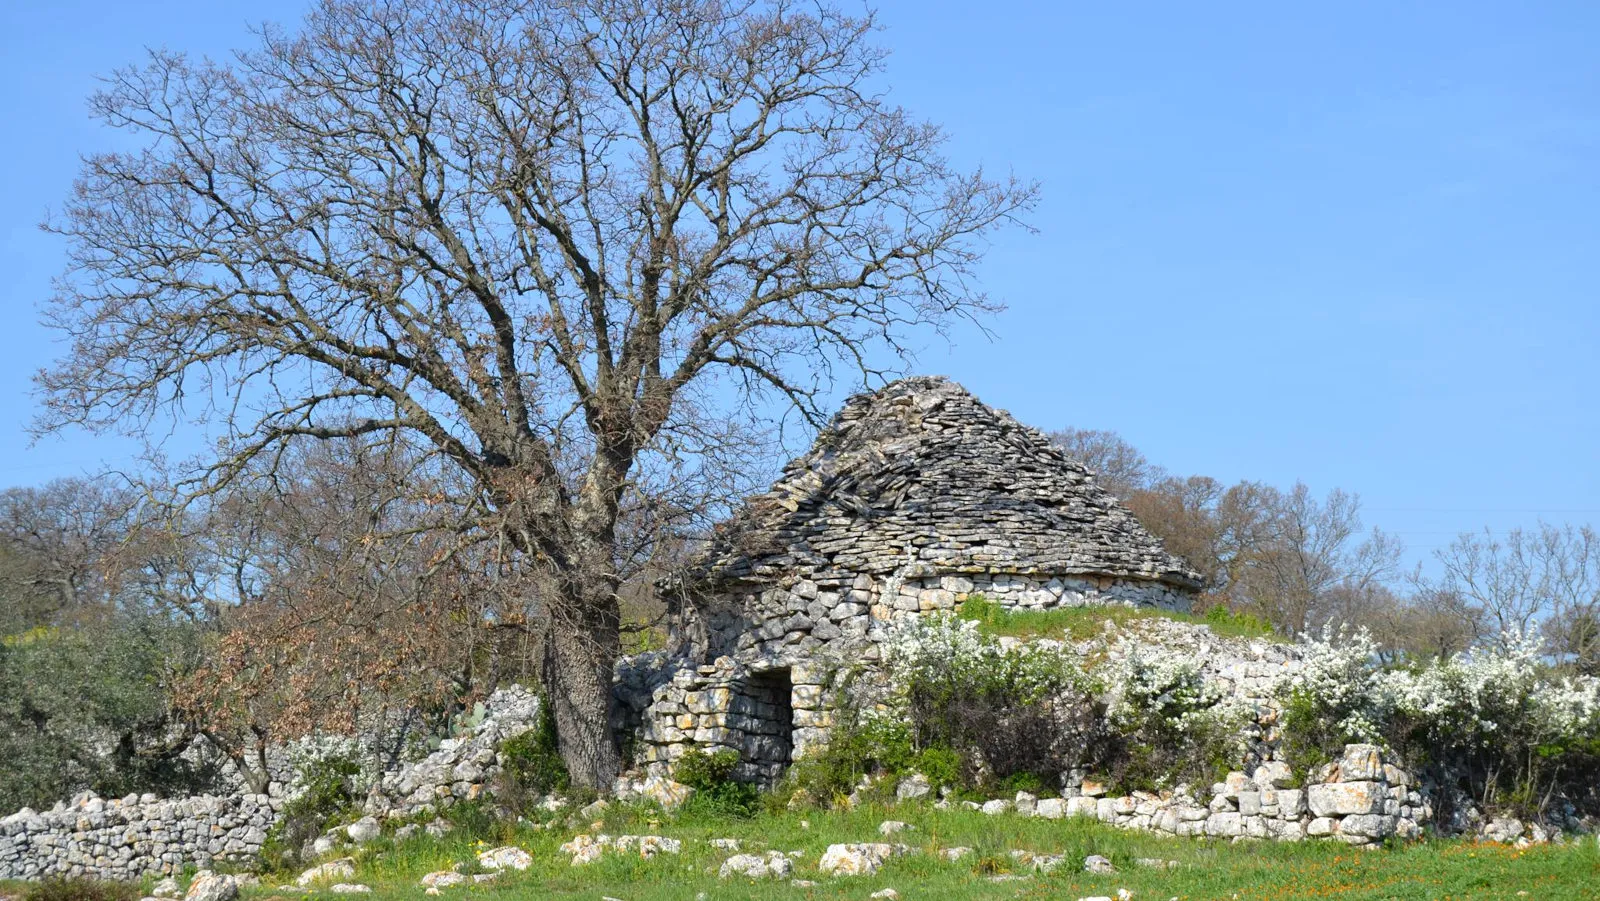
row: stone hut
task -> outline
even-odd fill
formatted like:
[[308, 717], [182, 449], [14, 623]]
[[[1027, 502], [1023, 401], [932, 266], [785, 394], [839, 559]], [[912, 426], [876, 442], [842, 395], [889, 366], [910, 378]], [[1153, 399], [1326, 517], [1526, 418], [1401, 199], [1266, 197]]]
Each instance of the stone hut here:
[[1187, 610], [1201, 577], [1162, 547], [1115, 498], [1096, 485], [1091, 472], [1050, 443], [1043, 434], [984, 404], [958, 384], [941, 377], [916, 377], [850, 399], [806, 454], [787, 465], [780, 480], [721, 526], [683, 573], [663, 585], [671, 637], [667, 652], [624, 668], [621, 694], [636, 721], [637, 761], [660, 773], [690, 746], [731, 748], [741, 753], [743, 778], [767, 782], [824, 738], [832, 721], [827, 684], [840, 665], [872, 665], [889, 627], [900, 618], [953, 609], [973, 594], [1008, 607], [1043, 609], [1098, 604], [1123, 604]]

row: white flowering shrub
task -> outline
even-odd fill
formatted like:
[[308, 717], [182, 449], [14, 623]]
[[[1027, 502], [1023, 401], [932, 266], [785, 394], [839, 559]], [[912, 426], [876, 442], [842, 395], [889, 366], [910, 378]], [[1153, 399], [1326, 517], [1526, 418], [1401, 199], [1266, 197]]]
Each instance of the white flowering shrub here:
[[947, 615], [909, 618], [898, 626], [884, 647], [884, 660], [894, 691], [893, 702], [910, 724], [912, 742], [917, 748], [953, 751], [966, 766], [964, 780], [972, 784], [994, 782], [1036, 788], [1053, 785], [1064, 772], [1081, 764], [1099, 744], [1105, 730], [1103, 710], [1095, 698], [1097, 687], [1068, 652], [1052, 644], [1015, 644], [1009, 647], [981, 632], [977, 623]]
[[1281, 687], [1285, 705], [1284, 746], [1297, 766], [1318, 762], [1351, 740], [1385, 744], [1439, 784], [1456, 788], [1486, 806], [1536, 814], [1556, 794], [1591, 810], [1600, 809], [1595, 785], [1600, 772], [1600, 679], [1558, 677], [1547, 663], [1540, 640], [1531, 635], [1506, 635], [1497, 644], [1418, 667], [1385, 671], [1377, 664], [1377, 645], [1365, 632], [1335, 636], [1304, 641], [1306, 668]]
[[1182, 781], [1216, 782], [1226, 771], [1239, 767], [1245, 750], [1240, 739], [1241, 727], [1248, 714], [1214, 683], [1206, 682], [1195, 659], [1154, 646], [1134, 651], [1108, 667], [1107, 715], [1114, 747], [1103, 757], [1106, 774], [1120, 790], [1164, 788]]

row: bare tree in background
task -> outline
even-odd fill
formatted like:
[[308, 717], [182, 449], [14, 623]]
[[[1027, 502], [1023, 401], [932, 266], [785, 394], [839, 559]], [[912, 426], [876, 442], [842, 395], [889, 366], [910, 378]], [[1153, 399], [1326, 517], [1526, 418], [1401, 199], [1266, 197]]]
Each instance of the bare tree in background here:
[[144, 138], [142, 150], [90, 156], [63, 217], [49, 226], [69, 240], [70, 264], [46, 317], [73, 340], [68, 355], [42, 375], [45, 431], [73, 425], [148, 433], [159, 414], [198, 416], [221, 428], [219, 452], [186, 486], [191, 493], [217, 492], [294, 440], [405, 433], [470, 482], [479, 529], [491, 531], [550, 587], [544, 668], [563, 754], [578, 784], [606, 786], [621, 762], [609, 726], [611, 668], [619, 650], [617, 528], [642, 469], [687, 461], [724, 439], [721, 424], [772, 394], [817, 419], [820, 393], [837, 373], [853, 381], [874, 376], [873, 349], [903, 352], [906, 335], [993, 309], [970, 281], [985, 236], [1032, 207], [1035, 187], [952, 170], [941, 155], [942, 133], [890, 104], [877, 88], [884, 53], [870, 41], [875, 22], [822, 5], [701, 0], [401, 0], [379, 4], [324, 0], [296, 34], [265, 30], [259, 47], [224, 66], [156, 52], [146, 67], [117, 72], [92, 104], [99, 119]]
[[1487, 530], [1480, 534], [1465, 533], [1435, 555], [1445, 571], [1437, 580], [1419, 580], [1421, 590], [1451, 594], [1481, 612], [1483, 631], [1477, 638], [1493, 642], [1506, 633], [1529, 634], [1543, 630], [1553, 650], [1585, 672], [1600, 672], [1600, 537], [1592, 527], [1558, 526], [1541, 523], [1536, 530], [1511, 529], [1502, 540]]
[[1398, 541], [1376, 529], [1364, 532], [1359, 514], [1360, 497], [1335, 488], [1322, 501], [1314, 497], [1303, 483], [1286, 493], [1270, 491], [1272, 541], [1252, 553], [1233, 592], [1234, 597], [1285, 632], [1293, 635], [1328, 622], [1355, 622], [1359, 611], [1374, 604], [1374, 592], [1387, 595], [1385, 582], [1397, 575], [1402, 548]]
[[1094, 472], [1098, 485], [1125, 502], [1137, 493], [1148, 489], [1166, 477], [1162, 468], [1150, 464], [1145, 455], [1118, 434], [1112, 431], [1073, 428], [1069, 427], [1047, 434], [1050, 441]]

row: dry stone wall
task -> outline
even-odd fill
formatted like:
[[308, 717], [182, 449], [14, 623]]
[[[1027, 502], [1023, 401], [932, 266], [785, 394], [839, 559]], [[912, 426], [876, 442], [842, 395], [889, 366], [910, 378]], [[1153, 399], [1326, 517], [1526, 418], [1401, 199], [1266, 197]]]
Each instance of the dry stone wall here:
[[[189, 867], [206, 868], [219, 864], [247, 865], [258, 856], [287, 799], [281, 796], [248, 794], [161, 799], [152, 794], [107, 800], [87, 792], [44, 812], [26, 808], [0, 820], [0, 879], [35, 880], [55, 876], [129, 880], [151, 875], [174, 875]], [[539, 709], [538, 697], [518, 685], [498, 691], [485, 703], [485, 716], [465, 736], [446, 740], [424, 759], [382, 775], [366, 801], [367, 813], [375, 819], [426, 815], [463, 800], [483, 796], [499, 772], [498, 744], [536, 725]]]
[[1104, 786], [1083, 779], [1065, 789], [1060, 797], [1041, 800], [1022, 792], [1013, 800], [995, 800], [984, 804], [966, 803], [989, 814], [1008, 812], [1054, 819], [1085, 816], [1121, 828], [1184, 836], [1238, 839], [1248, 838], [1290, 841], [1324, 838], [1356, 845], [1372, 844], [1393, 836], [1416, 839], [1433, 819], [1432, 803], [1417, 789], [1409, 773], [1385, 761], [1379, 748], [1369, 745], [1348, 745], [1340, 759], [1324, 768], [1316, 781], [1301, 788], [1291, 788], [1289, 767], [1277, 763], [1258, 767], [1252, 776], [1239, 771], [1211, 787], [1204, 803], [1187, 786], [1166, 792], [1136, 792], [1123, 796], [1108, 796]]
[[187, 867], [207, 868], [219, 863], [243, 864], [256, 859], [283, 802], [265, 795], [203, 796], [166, 800], [147, 795], [105, 800], [88, 792], [43, 813], [26, 808], [0, 820], [0, 879], [35, 880], [50, 877], [91, 877], [114, 880], [132, 880], [151, 875], [175, 875]]

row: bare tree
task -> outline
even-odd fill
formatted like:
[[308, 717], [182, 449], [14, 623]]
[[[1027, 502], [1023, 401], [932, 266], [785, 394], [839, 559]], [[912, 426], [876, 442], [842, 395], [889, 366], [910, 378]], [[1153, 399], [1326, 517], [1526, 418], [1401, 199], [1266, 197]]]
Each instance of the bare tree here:
[[1083, 429], [1069, 427], [1049, 433], [1049, 440], [1095, 473], [1097, 484], [1123, 501], [1127, 501], [1137, 492], [1143, 491], [1166, 478], [1161, 468], [1150, 463], [1140, 451], [1114, 431]]
[[1329, 621], [1351, 621], [1357, 612], [1389, 596], [1383, 584], [1396, 575], [1402, 548], [1397, 540], [1374, 528], [1363, 538], [1359, 496], [1335, 488], [1321, 501], [1312, 496], [1308, 487], [1299, 482], [1288, 494], [1269, 490], [1272, 539], [1245, 559], [1236, 594], [1277, 627], [1292, 634]]
[[397, 0], [380, 4], [323, 0], [296, 34], [264, 29], [259, 47], [224, 66], [158, 51], [144, 68], [119, 70], [92, 102], [99, 119], [147, 138], [140, 151], [91, 155], [62, 218], [48, 226], [69, 240], [70, 262], [46, 318], [73, 339], [69, 354], [40, 377], [47, 405], [39, 427], [150, 430], [152, 418], [179, 410], [220, 427], [220, 453], [185, 488], [214, 492], [294, 438], [328, 439], [399, 432], [414, 436], [472, 484], [481, 522], [552, 586], [544, 664], [563, 755], [580, 785], [607, 785], [620, 761], [609, 727], [611, 669], [619, 649], [617, 526], [645, 461], [673, 463], [720, 437], [713, 427], [775, 395], [813, 419], [833, 377], [873, 378], [876, 348], [903, 353], [907, 336], [994, 308], [970, 283], [986, 235], [1032, 208], [1035, 187], [953, 170], [941, 155], [942, 132], [890, 104], [876, 82], [885, 54], [870, 41], [876, 23], [824, 5], [704, 0]]
[[1558, 526], [1541, 523], [1535, 532], [1512, 529], [1501, 539], [1486, 529], [1482, 534], [1463, 533], [1447, 547], [1435, 553], [1444, 570], [1439, 580], [1419, 580], [1420, 589], [1457, 595], [1482, 614], [1484, 632], [1478, 639], [1492, 641], [1507, 633], [1529, 634], [1542, 630], [1551, 642], [1551, 649], [1586, 671], [1600, 670], [1600, 536], [1590, 527]]

